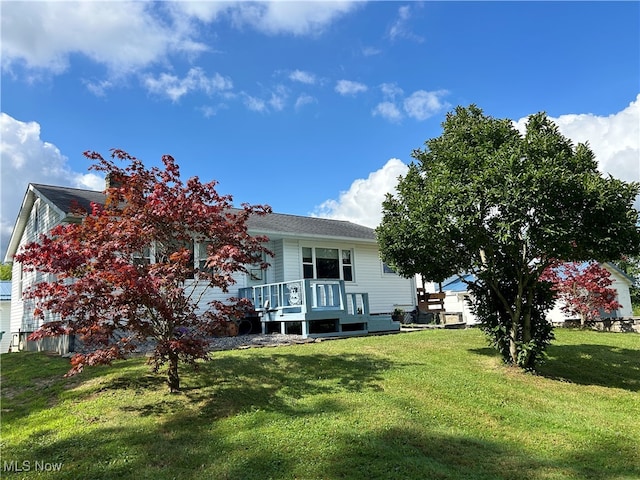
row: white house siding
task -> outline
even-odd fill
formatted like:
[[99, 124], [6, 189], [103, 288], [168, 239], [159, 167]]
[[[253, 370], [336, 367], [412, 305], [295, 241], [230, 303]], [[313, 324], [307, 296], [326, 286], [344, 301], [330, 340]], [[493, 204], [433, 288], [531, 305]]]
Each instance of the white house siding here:
[[281, 239], [271, 242], [268, 246], [274, 254], [274, 257], [267, 258], [270, 265], [269, 269], [267, 271], [266, 283], [273, 283], [285, 281], [285, 278], [297, 278], [297, 276], [290, 276], [286, 277], [286, 273], [287, 269], [284, 262], [285, 258], [284, 253], [286, 240]]
[[[23, 301], [22, 292], [43, 279], [42, 274], [30, 271], [24, 271], [21, 263], [14, 262], [12, 268], [12, 284], [11, 321], [10, 326], [12, 342], [18, 332], [32, 332], [41, 325], [33, 316], [33, 306]], [[19, 243], [18, 252], [27, 244], [38, 240], [40, 235], [49, 231], [61, 222], [61, 215], [45, 201], [36, 197], [23, 233]], [[45, 318], [46, 322], [53, 318]]]
[[10, 316], [11, 308], [11, 281], [0, 281], [0, 332], [3, 332], [0, 342], [0, 354], [8, 352], [11, 341]]
[[190, 280], [185, 285], [185, 292], [188, 293], [194, 289], [194, 294], [191, 298], [201, 298], [198, 304], [200, 312], [204, 312], [209, 306], [208, 304], [212, 301], [219, 301], [226, 302], [231, 297], [238, 297], [238, 289], [243, 288], [247, 286], [246, 275], [242, 272], [236, 272], [233, 276], [237, 283], [231, 286], [229, 292], [225, 293], [219, 288], [208, 287], [207, 282], [199, 282], [196, 280]]
[[349, 249], [353, 252], [354, 282], [345, 282], [346, 293], [368, 293], [371, 313], [391, 313], [397, 305], [413, 308], [415, 304], [415, 283], [413, 279], [406, 279], [394, 274], [383, 274], [382, 264], [376, 244], [324, 240], [304, 240], [284, 240], [283, 262], [285, 271], [285, 277], [282, 281], [302, 278], [301, 247]]
[[612, 285], [609, 287], [617, 290], [617, 301], [623, 306], [617, 311], [617, 316], [622, 317], [628, 317], [633, 315], [632, 305], [630, 295], [630, 281], [624, 277], [617, 271], [605, 264], [604, 266], [611, 274]]
[[414, 278], [407, 279], [392, 273], [383, 273], [383, 267], [378, 248], [376, 244], [360, 244], [354, 249], [355, 283], [346, 282], [346, 292], [368, 292], [370, 305], [371, 313], [391, 313], [397, 305], [405, 309], [412, 309], [416, 304], [416, 286]]
[[[330, 245], [326, 243], [304, 242], [303, 245], [300, 241], [292, 239], [285, 239], [283, 242], [283, 249], [280, 255], [280, 260], [283, 271], [283, 276], [277, 281], [284, 281], [303, 278], [301, 251], [302, 245], [306, 246], [315, 246], [322, 247]], [[331, 248], [338, 248], [335, 244], [331, 244]]]
[[471, 309], [468, 303], [465, 299], [469, 295], [465, 292], [456, 292], [450, 291], [446, 293], [444, 301], [444, 308], [446, 313], [458, 313], [462, 314], [462, 321], [469, 325], [474, 325], [480, 323], [471, 311]]
[[[13, 336], [23, 329], [24, 303], [22, 299], [22, 286], [23, 282], [22, 273], [22, 265], [17, 262], [14, 262], [12, 268], [12, 282], [10, 314], [10, 334], [13, 342]], [[9, 335], [8, 331], [5, 335]]]
[[0, 341], [0, 354], [8, 352], [11, 341], [12, 335], [11, 337], [10, 320], [11, 304], [11, 300], [0, 300], [0, 331], [4, 332]]

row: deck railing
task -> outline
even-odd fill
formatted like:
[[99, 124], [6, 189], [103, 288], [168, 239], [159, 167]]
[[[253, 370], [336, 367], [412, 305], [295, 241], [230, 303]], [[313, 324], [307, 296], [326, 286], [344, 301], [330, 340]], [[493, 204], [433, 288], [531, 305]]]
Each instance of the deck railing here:
[[368, 293], [346, 293], [343, 280], [330, 280], [300, 279], [290, 281], [259, 285], [240, 289], [239, 295], [250, 300], [259, 314], [269, 312], [277, 312], [280, 317], [290, 314], [297, 316], [326, 311], [333, 311], [355, 315], [369, 314]]

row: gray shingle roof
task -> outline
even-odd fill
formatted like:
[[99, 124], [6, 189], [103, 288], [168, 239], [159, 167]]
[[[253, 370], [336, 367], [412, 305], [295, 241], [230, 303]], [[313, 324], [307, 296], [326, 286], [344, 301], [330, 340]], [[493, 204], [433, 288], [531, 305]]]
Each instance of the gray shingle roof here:
[[[276, 213], [263, 216], [255, 216], [249, 219], [248, 226], [250, 230], [266, 234], [297, 235], [315, 237], [324, 237], [354, 239], [370, 241], [375, 241], [375, 231], [370, 228], [350, 222], [316, 217], [310, 217]], [[33, 184], [33, 187], [65, 213], [69, 213], [74, 202], [87, 211], [91, 211], [90, 202], [103, 204], [106, 196], [101, 192], [65, 187]]]
[[375, 232], [373, 229], [346, 221], [328, 219], [324, 218], [299, 216], [284, 214], [273, 213], [263, 217], [254, 217], [250, 218], [248, 225], [251, 230], [256, 230], [268, 234], [270, 232], [279, 233], [298, 234], [307, 236], [338, 237], [376, 241]]
[[91, 203], [104, 204], [105, 200], [105, 195], [101, 192], [89, 190], [39, 184], [32, 184], [34, 188], [50, 201], [64, 213], [70, 213], [75, 204], [88, 212], [91, 212]]

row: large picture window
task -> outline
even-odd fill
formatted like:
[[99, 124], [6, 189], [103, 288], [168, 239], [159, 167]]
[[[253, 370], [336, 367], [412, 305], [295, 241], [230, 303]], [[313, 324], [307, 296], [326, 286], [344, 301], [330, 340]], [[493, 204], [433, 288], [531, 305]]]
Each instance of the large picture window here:
[[346, 281], [353, 281], [353, 260], [352, 251], [348, 249], [327, 248], [313, 247], [302, 247], [302, 265], [304, 278], [327, 279], [342, 279]]

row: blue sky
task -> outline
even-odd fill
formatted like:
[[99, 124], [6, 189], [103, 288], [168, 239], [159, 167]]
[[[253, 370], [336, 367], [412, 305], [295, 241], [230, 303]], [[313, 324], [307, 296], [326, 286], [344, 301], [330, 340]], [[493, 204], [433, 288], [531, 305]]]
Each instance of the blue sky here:
[[122, 148], [150, 165], [158, 165], [162, 154], [174, 155], [184, 176], [219, 181], [218, 192], [233, 195], [236, 202], [270, 204], [276, 212], [340, 218], [375, 227], [380, 218], [380, 202], [409, 164], [411, 151], [439, 133], [446, 113], [458, 105], [478, 104], [488, 115], [511, 118], [522, 128], [527, 115], [543, 110], [556, 120], [562, 132], [576, 142], [589, 140], [599, 160], [601, 170], [628, 181], [640, 181], [640, 2], [225, 2], [2, 2], [1, 174], [0, 253], [4, 252], [28, 182], [101, 189], [104, 181], [89, 173], [83, 150], [96, 150], [107, 156], [110, 148]]

